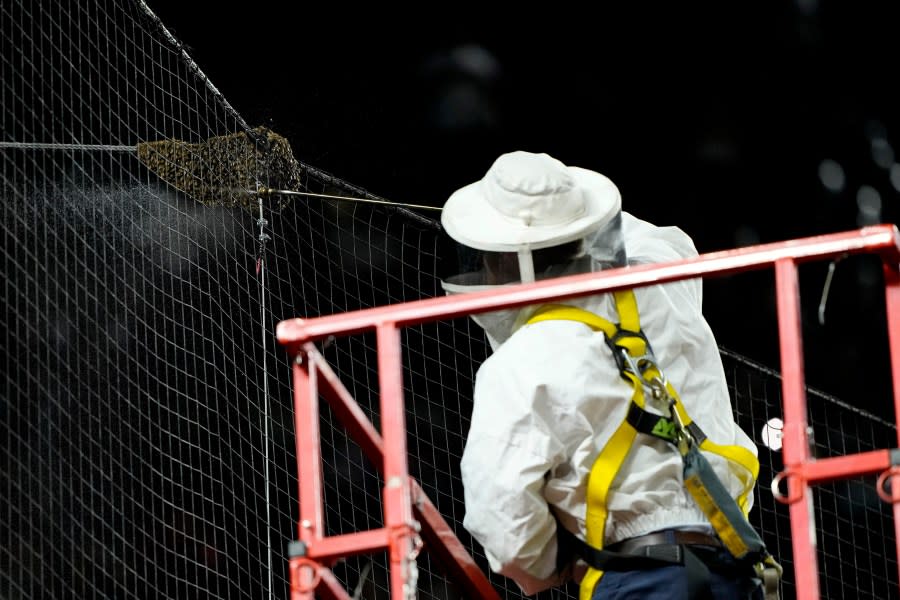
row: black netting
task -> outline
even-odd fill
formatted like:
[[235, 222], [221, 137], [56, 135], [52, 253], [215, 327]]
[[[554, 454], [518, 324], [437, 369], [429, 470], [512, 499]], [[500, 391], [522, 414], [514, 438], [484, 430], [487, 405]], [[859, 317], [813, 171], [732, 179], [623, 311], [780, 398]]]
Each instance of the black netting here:
[[[297, 531], [297, 488], [289, 358], [274, 339], [275, 324], [287, 318], [327, 314], [438, 295], [443, 257], [437, 222], [409, 210], [322, 198], [331, 195], [376, 199], [374, 195], [286, 156], [283, 139], [270, 145], [235, 112], [143, 2], [4, 2], [0, 7], [0, 126], [0, 230], [4, 312], [2, 353], [6, 370], [0, 426], [6, 440], [2, 471], [2, 597], [7, 598], [287, 598], [287, 546]], [[481, 333], [464, 318], [403, 330], [410, 470], [483, 569], [483, 553], [460, 526], [463, 510], [458, 465], [468, 425], [474, 371], [488, 351]], [[891, 508], [877, 499], [873, 481], [848, 481], [821, 486], [815, 495], [823, 589], [829, 598], [897, 596]], [[381, 478], [323, 404], [321, 424], [328, 533], [347, 533], [381, 526]], [[814, 393], [809, 407], [821, 456], [892, 446], [893, 425]], [[324, 341], [320, 350], [377, 427], [379, 409], [374, 339], [363, 335]], [[757, 436], [768, 419], [781, 413], [778, 375], [724, 351], [740, 424]], [[753, 519], [786, 568], [785, 598], [793, 595], [787, 510], [767, 490], [781, 455], [761, 447], [762, 472]], [[386, 557], [379, 553], [341, 560], [333, 569], [348, 590], [372, 599], [388, 597]], [[426, 550], [419, 558], [418, 594], [424, 598], [458, 598], [462, 595]], [[240, 163], [240, 177], [228, 178], [222, 153], [208, 152], [223, 140]], [[252, 184], [284, 186], [319, 196], [253, 195]], [[521, 597], [508, 581], [490, 576], [504, 598]], [[542, 594], [540, 598], [575, 598], [572, 587]], [[164, 161], [148, 163], [139, 148], [155, 148]]]
[[[897, 556], [891, 505], [882, 501], [876, 493], [876, 476], [856, 478], [813, 486], [818, 562], [822, 598], [898, 598]], [[793, 575], [790, 519], [788, 506], [777, 501], [770, 490], [773, 477], [783, 470], [781, 452], [767, 447], [767, 441], [778, 437], [780, 421], [783, 417], [781, 379], [776, 372], [727, 350], [721, 350], [739, 425], [750, 434], [759, 447], [760, 469], [755, 507], [751, 513], [751, 521], [761, 532], [769, 548], [785, 568], [783, 591], [785, 599], [796, 597]], [[896, 440], [896, 427], [889, 422], [814, 390], [807, 390], [808, 418], [814, 441], [814, 455], [820, 458], [848, 455], [893, 446]], [[779, 489], [786, 491], [784, 482]]]

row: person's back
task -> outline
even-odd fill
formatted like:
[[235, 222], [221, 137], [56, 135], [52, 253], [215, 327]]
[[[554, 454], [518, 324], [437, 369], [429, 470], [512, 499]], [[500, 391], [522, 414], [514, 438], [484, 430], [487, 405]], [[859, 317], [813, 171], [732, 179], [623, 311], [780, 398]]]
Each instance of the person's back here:
[[[505, 530], [504, 556], [491, 556], [497, 570], [523, 582], [533, 577], [549, 583], [554, 582], [555, 552], [550, 552], [555, 534], [553, 515], [546, 511], [543, 520], [534, 518], [534, 507], [545, 501], [556, 508], [556, 514], [569, 530], [584, 535], [586, 480], [594, 459], [626, 416], [633, 389], [622, 378], [603, 335], [576, 321], [553, 320], [522, 326], [480, 367], [476, 384], [476, 404], [462, 465], [467, 511], [464, 525], [479, 539], [493, 539]], [[687, 411], [713, 440], [756, 449], [744, 433], [735, 426], [716, 342], [701, 313], [699, 281], [692, 280], [635, 289], [641, 323], [665, 375], [677, 385]], [[682, 458], [663, 440], [650, 440], [632, 449], [628, 466], [612, 485], [608, 506], [607, 544], [670, 527], [710, 528], [706, 519], [682, 484]], [[675, 249], [655, 234], [659, 229], [626, 215], [625, 238], [629, 254], [644, 263], [678, 259]], [[565, 301], [615, 322], [617, 318], [612, 294]], [[712, 456], [717, 472], [736, 497], [743, 488], [723, 459]], [[542, 529], [547, 545], [532, 555], [535, 563], [523, 567], [522, 558]], [[518, 487], [530, 473], [541, 499], [531, 498]], [[525, 583], [526, 594], [540, 591], [542, 582]], [[497, 473], [508, 473], [519, 485], [507, 486]], [[683, 252], [690, 242], [680, 231], [669, 229], [667, 236], [684, 237]], [[638, 231], [653, 238], [642, 241], [628, 234]], [[656, 255], [637, 253], [637, 249], [654, 250]], [[523, 522], [515, 526], [516, 514]]]
[[[528, 595], [559, 583], [569, 574], [560, 572], [557, 549], [560, 526], [582, 539], [590, 539], [590, 526], [599, 544], [609, 548], [632, 543], [655, 531], [677, 531], [722, 550], [714, 529], [683, 483], [684, 461], [670, 440], [643, 435], [602, 468], [615, 471], [599, 509], [587, 500], [589, 479], [599, 457], [609, 461], [607, 449], [622, 443], [620, 429], [633, 407], [634, 390], [613, 355], [607, 333], [588, 323], [596, 317], [607, 324], [619, 323], [621, 308], [611, 294], [561, 301], [566, 311], [589, 315], [588, 319], [568, 316], [528, 320], [545, 306], [475, 317], [487, 332], [495, 351], [480, 368], [476, 380], [472, 421], [461, 465], [466, 505], [465, 527], [482, 543], [492, 569], [513, 578]], [[679, 228], [654, 226], [619, 210], [618, 192], [603, 187], [604, 197], [591, 208], [572, 212], [579, 218], [594, 209], [594, 224], [560, 236], [555, 233], [573, 219], [547, 219], [553, 226], [537, 234], [529, 218], [518, 230], [515, 216], [531, 212], [544, 188], [551, 190], [554, 211], [566, 206], [569, 181], [559, 170], [561, 164], [543, 155], [512, 153], [499, 158], [480, 185], [466, 188], [467, 211], [458, 210], [449, 200], [444, 210], [449, 232], [477, 249], [517, 249], [511, 261], [487, 257], [484, 264], [509, 265], [519, 261], [522, 273], [532, 272], [531, 279], [587, 268], [591, 270], [641, 263], [662, 262], [697, 255], [692, 241]], [[635, 288], [636, 314], [660, 370], [677, 390], [687, 414], [709, 439], [755, 457], [755, 446], [735, 424], [715, 337], [702, 315], [700, 279]], [[753, 473], [745, 474], [717, 453], [704, 453], [732, 498], [741, 498], [745, 512], [752, 504]], [[494, 229], [462, 230], [457, 215], [478, 209], [479, 193], [505, 211], [520, 201], [529, 208], [494, 218]], [[537, 249], [550, 247], [540, 235], [562, 247], [583, 235], [584, 242], [565, 268], [543, 268]], [[577, 169], [575, 181], [606, 186], [609, 180], [586, 177]], [[672, 406], [653, 406], [652, 399], [645, 404], [650, 414], [666, 415]], [[747, 580], [747, 590], [755, 587], [751, 571], [743, 572], [736, 579]], [[607, 573], [596, 590], [614, 579]], [[520, 190], [510, 173], [525, 181]], [[505, 277], [502, 284], [528, 280]], [[516, 239], [533, 238], [517, 247]], [[497, 242], [506, 234], [511, 243]], [[465, 291], [450, 284], [448, 291]]]

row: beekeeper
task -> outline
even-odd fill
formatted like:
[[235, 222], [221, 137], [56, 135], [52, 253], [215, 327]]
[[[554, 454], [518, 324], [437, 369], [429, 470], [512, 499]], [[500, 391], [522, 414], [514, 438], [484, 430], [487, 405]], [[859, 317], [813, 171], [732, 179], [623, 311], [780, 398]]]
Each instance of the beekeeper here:
[[[745, 517], [751, 508], [758, 465], [755, 445], [736, 424], [715, 337], [702, 313], [702, 279], [698, 278], [472, 316], [485, 331], [493, 351], [477, 372], [471, 424], [461, 462], [466, 508], [464, 526], [483, 547], [492, 570], [513, 579], [528, 596], [575, 578], [581, 582], [581, 599], [764, 598], [758, 552], [735, 553], [733, 532], [714, 528], [717, 504], [732, 503]], [[460, 293], [630, 265], [671, 261], [697, 256], [693, 242], [680, 228], [656, 226], [622, 211], [619, 189], [604, 174], [564, 164], [545, 154], [517, 151], [501, 155], [481, 179], [458, 190], [444, 204], [441, 221], [445, 231], [459, 246], [463, 272], [442, 282], [447, 293]], [[688, 489], [698, 468], [710, 488], [718, 481], [711, 508]], [[691, 468], [692, 455], [702, 466]]]

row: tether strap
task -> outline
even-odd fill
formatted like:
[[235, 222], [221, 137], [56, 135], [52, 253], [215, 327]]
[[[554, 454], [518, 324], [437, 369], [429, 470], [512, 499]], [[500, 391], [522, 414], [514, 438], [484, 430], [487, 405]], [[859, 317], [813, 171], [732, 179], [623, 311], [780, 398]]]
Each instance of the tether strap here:
[[755, 571], [763, 584], [766, 600], [776, 600], [780, 597], [779, 583], [784, 570], [768, 551], [763, 541], [745, 517], [743, 512], [716, 475], [706, 458], [702, 455], [697, 446], [692, 445], [688, 451], [682, 454], [684, 465], [684, 484], [718, 533], [720, 538], [733, 556], [740, 560], [753, 563]]
[[[749, 558], [755, 562], [763, 561], [768, 554], [763, 541], [745, 518], [743, 512], [721, 482], [709, 463], [699, 450], [698, 444], [690, 444], [682, 454], [684, 465], [684, 479], [685, 485], [713, 526], [732, 555], [739, 559]], [[626, 419], [636, 430], [669, 442], [681, 449], [677, 442], [678, 423], [667, 418], [647, 411], [632, 403]], [[706, 439], [699, 427], [691, 423], [701, 439]]]

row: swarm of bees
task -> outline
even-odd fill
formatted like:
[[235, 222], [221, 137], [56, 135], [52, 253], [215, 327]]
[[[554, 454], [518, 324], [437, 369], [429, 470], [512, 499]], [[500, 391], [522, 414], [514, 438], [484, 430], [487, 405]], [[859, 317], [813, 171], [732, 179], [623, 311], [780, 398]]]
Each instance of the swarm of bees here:
[[289, 144], [285, 138], [264, 127], [258, 127], [251, 130], [211, 138], [201, 143], [190, 143], [176, 139], [142, 142], [137, 145], [137, 154], [140, 161], [161, 179], [205, 205], [232, 207], [239, 206], [253, 210], [258, 206], [257, 188], [274, 188], [292, 190], [300, 189], [304, 170], [294, 157]]

